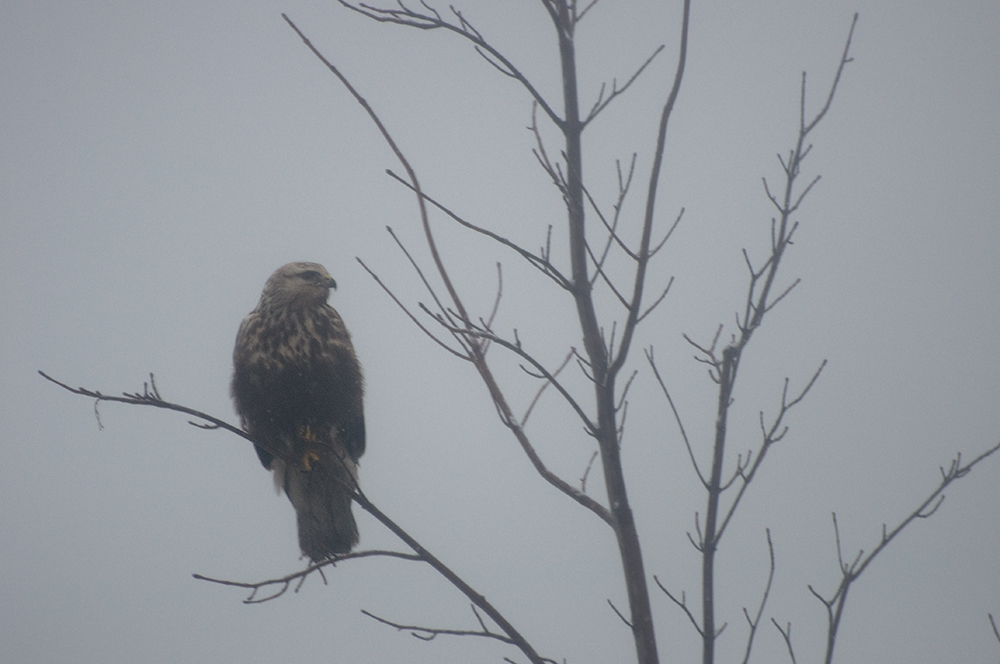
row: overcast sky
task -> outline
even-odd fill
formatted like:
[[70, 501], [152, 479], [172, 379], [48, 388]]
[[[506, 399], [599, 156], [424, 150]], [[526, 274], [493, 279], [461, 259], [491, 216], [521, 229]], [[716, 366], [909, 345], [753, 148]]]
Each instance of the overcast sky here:
[[[375, 24], [331, 1], [75, 2], [8, 0], [0, 5], [0, 656], [4, 662], [497, 662], [519, 654], [495, 641], [441, 637], [427, 644], [370, 620], [361, 608], [400, 622], [475, 629], [466, 599], [419, 564], [380, 559], [347, 562], [278, 601], [246, 607], [241, 591], [196, 581], [192, 573], [253, 582], [299, 569], [294, 513], [244, 440], [194, 428], [178, 413], [107, 404], [71, 395], [38, 377], [36, 371], [107, 393], [141, 390], [151, 371], [164, 398], [235, 421], [227, 389], [235, 331], [273, 269], [292, 260], [321, 261], [340, 285], [331, 298], [352, 332], [367, 378], [368, 449], [359, 471], [368, 496], [502, 609], [545, 656], [572, 663], [630, 661], [631, 636], [605, 602], [627, 605], [612, 531], [542, 481], [499, 421], [475, 372], [424, 337], [354, 260], [359, 256], [411, 307], [428, 298], [384, 227], [389, 224], [428, 268], [412, 197], [383, 173], [399, 167], [363, 112], [280, 18], [285, 11], [366, 96], [415, 165], [426, 191], [468, 218], [535, 249], [552, 223], [555, 260], [564, 261], [562, 202], [533, 159], [529, 97], [455, 36]], [[675, 276], [672, 293], [637, 335], [623, 456], [649, 573], [696, 602], [700, 561], [686, 538], [704, 501], [668, 410], [640, 351], [651, 344], [703, 463], [708, 463], [714, 388], [681, 334], [707, 343], [720, 322], [730, 331], [747, 283], [741, 249], [763, 258], [772, 214], [760, 180], [780, 181], [779, 153], [794, 144], [801, 70], [809, 71], [808, 112], [820, 108], [855, 10], [860, 13], [852, 54], [829, 116], [815, 132], [803, 177], [824, 176], [796, 216], [801, 225], [781, 282], [803, 281], [775, 311], [748, 349], [730, 422], [732, 456], [758, 444], [758, 411], [773, 416], [785, 377], [800, 388], [825, 358], [829, 364], [755, 482], [719, 553], [720, 662], [740, 656], [747, 632], [740, 608], [756, 606], [768, 572], [765, 527], [773, 534], [778, 572], [765, 617], [792, 624], [799, 662], [820, 657], [826, 615], [806, 585], [830, 595], [839, 580], [830, 514], [837, 511], [846, 556], [877, 545], [883, 522], [894, 526], [928, 495], [957, 451], [969, 459], [1000, 440], [1000, 4], [992, 0], [864, 0], [695, 3], [688, 67], [668, 139], [657, 215], [662, 228], [684, 207], [684, 220], [650, 274], [650, 293]], [[1000, 614], [1000, 456], [952, 487], [939, 513], [911, 525], [853, 588], [838, 644], [838, 662], [996, 662], [1000, 652], [986, 613]], [[589, 127], [584, 177], [600, 202], [610, 208], [616, 188], [614, 161], [638, 152], [637, 177], [645, 182], [658, 115], [675, 66], [680, 2], [601, 0], [577, 31], [582, 103], [589, 108], [603, 82], [624, 81], [661, 42], [668, 47], [630, 91]], [[496, 324], [553, 368], [578, 340], [565, 296], [510, 253], [435, 217], [442, 250], [474, 315], [488, 315], [502, 260], [505, 295]], [[552, 27], [538, 2], [457, 0], [456, 6], [558, 106], [558, 60]], [[527, 426], [550, 467], [576, 484], [594, 448], [566, 407], [547, 393]], [[655, 589], [653, 599], [662, 661], [697, 661], [698, 637], [682, 613]], [[523, 412], [538, 386], [496, 347], [490, 357], [515, 407]], [[403, 547], [357, 508], [362, 548]], [[767, 625], [754, 645], [759, 661], [787, 661], [780, 635]], [[622, 222], [635, 232], [639, 196], [627, 201]], [[605, 298], [604, 324], [621, 313]], [[587, 491], [605, 500], [597, 473]]]

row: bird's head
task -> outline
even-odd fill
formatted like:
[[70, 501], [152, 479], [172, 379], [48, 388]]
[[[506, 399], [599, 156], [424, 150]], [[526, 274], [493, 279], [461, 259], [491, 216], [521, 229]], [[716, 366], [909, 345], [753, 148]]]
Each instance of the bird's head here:
[[293, 262], [278, 268], [268, 279], [263, 290], [260, 304], [261, 308], [307, 306], [318, 306], [326, 302], [331, 288], [336, 289], [336, 283], [323, 266], [317, 263], [305, 262]]

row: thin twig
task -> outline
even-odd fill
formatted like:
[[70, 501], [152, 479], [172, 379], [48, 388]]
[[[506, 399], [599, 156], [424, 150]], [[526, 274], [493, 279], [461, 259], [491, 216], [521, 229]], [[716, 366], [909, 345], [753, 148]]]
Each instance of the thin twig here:
[[835, 512], [833, 516], [834, 531], [839, 565], [842, 577], [837, 589], [828, 599], [809, 586], [810, 592], [826, 606], [828, 621], [827, 648], [825, 660], [826, 664], [831, 664], [839, 627], [850, 588], [874, 560], [895, 538], [904, 529], [915, 520], [927, 518], [934, 514], [941, 505], [944, 498], [944, 490], [953, 482], [967, 476], [976, 465], [1000, 450], [1000, 443], [998, 443], [964, 465], [961, 461], [961, 453], [957, 454], [947, 468], [941, 467], [941, 481], [922, 503], [889, 532], [884, 525], [879, 543], [866, 555], [862, 549], [850, 563], [846, 562], [843, 556], [839, 529]]
[[[544, 391], [552, 382], [547, 381], [540, 387], [532, 401], [529, 405], [520, 422], [520, 426], [523, 428], [536, 404]], [[573, 357], [576, 349], [571, 348], [561, 365], [552, 373], [552, 377], [557, 377]]]
[[[436, 628], [398, 623], [381, 617], [369, 611], [362, 609], [361, 613], [381, 623], [401, 631], [408, 631], [416, 638], [429, 642], [439, 635], [464, 636], [474, 636], [490, 638], [509, 644], [516, 645], [510, 638], [505, 635], [489, 630], [480, 619], [481, 630], [467, 630]], [[543, 658], [543, 661], [555, 664], [554, 660]], [[479, 616], [473, 605], [473, 611], [478, 619]]]
[[762, 598], [755, 617], [751, 619], [745, 607], [743, 611], [750, 627], [743, 664], [748, 664], [754, 639], [772, 586], [775, 572], [775, 559], [774, 550], [769, 527], [766, 531], [769, 553], [769, 575]]
[[663, 392], [670, 406], [683, 440], [693, 467], [700, 481], [705, 488], [708, 488], [708, 482], [702, 472], [694, 455], [692, 447], [675, 404], [657, 368], [653, 355], [653, 346], [645, 351], [646, 357]]
[[484, 39], [480, 33], [460, 14], [452, 8], [459, 20], [457, 25], [444, 20], [438, 13], [424, 5], [432, 14], [421, 14], [407, 8], [399, 2], [400, 9], [383, 9], [364, 4], [353, 5], [345, 0], [337, 0], [345, 7], [362, 14], [376, 21], [393, 23], [425, 30], [443, 29], [464, 37], [474, 44], [478, 53], [491, 64], [506, 75], [518, 80], [531, 96], [543, 109], [555, 125], [561, 126], [563, 121], [540, 93], [514, 64]]
[[[536, 255], [524, 249], [512, 241], [484, 228], [469, 222], [436, 200], [425, 194], [422, 194], [423, 198], [462, 226], [488, 237], [513, 250], [523, 257], [530, 264], [557, 283], [562, 288], [568, 290], [570, 285], [567, 279], [549, 261], [546, 257]], [[401, 178], [392, 171], [387, 169], [387, 174], [412, 190], [413, 186]]]
[[[250, 595], [242, 601], [247, 604], [263, 603], [277, 598], [285, 594], [291, 587], [293, 582], [298, 581], [293, 592], [298, 592], [305, 578], [324, 567], [332, 566], [347, 560], [378, 556], [385, 557], [391, 557], [413, 561], [423, 561], [420, 557], [414, 554], [393, 551], [377, 550], [367, 550], [335, 555], [333, 558], [316, 563], [312, 563], [304, 569], [282, 577], [258, 582], [240, 582], [209, 577], [201, 574], [191, 574], [196, 579], [222, 585], [247, 589], [251, 590]], [[270, 594], [257, 598], [258, 592], [276, 587]]]
[[466, 353], [457, 351], [449, 346], [426, 328], [407, 308], [368, 266], [358, 257], [355, 257], [357, 261], [410, 319], [415, 325], [437, 344], [447, 351], [460, 359], [468, 361], [469, 359]]
[[664, 594], [680, 608], [686, 615], [700, 636], [704, 638], [704, 633], [697, 620], [686, 604], [686, 595], [682, 592], [680, 600], [675, 596], [661, 583], [656, 575], [654, 575], [654, 581]]
[[603, 111], [613, 99], [625, 92], [646, 68], [666, 46], [660, 45], [635, 72], [621, 88], [617, 88], [617, 79], [612, 82], [612, 90], [608, 97], [602, 100], [603, 96], [603, 87], [600, 95], [585, 119], [583, 121], [583, 126], [587, 125]]
[[354, 501], [386, 527], [463, 594], [489, 617], [521, 652], [535, 664], [542, 664], [549, 660], [541, 657], [528, 642], [484, 596], [479, 593], [429, 551], [421, 545], [407, 532], [372, 504], [361, 490], [357, 488], [353, 497]]
[[786, 627], [782, 628], [780, 624], [772, 617], [771, 621], [782, 636], [785, 642], [792, 664], [796, 664], [796, 660], [791, 640], [791, 622], [787, 623]]
[[641, 313], [643, 289], [645, 285], [646, 271], [650, 255], [650, 249], [656, 199], [669, 119], [678, 96], [686, 65], [687, 46], [690, 12], [690, 0], [684, 0], [679, 55], [672, 87], [661, 114], [653, 162], [650, 173], [641, 239], [638, 252], [639, 260], [635, 269], [633, 292], [630, 301], [630, 305], [617, 355], [610, 360], [608, 372], [610, 376], [615, 376], [625, 363], [634, 333]]

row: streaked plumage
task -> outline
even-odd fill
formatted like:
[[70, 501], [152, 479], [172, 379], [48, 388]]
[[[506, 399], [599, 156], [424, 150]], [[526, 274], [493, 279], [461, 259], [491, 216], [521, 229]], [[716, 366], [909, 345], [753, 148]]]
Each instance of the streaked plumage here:
[[347, 553], [359, 539], [351, 508], [351, 495], [357, 480], [356, 463], [365, 450], [362, 373], [347, 330], [338, 313], [327, 302], [329, 289], [337, 286], [324, 267], [316, 263], [296, 262], [277, 269], [266, 282], [258, 306], [243, 320], [236, 339], [231, 393], [244, 430], [279, 455], [259, 445], [255, 448], [264, 467], [273, 471], [276, 487], [286, 492], [297, 513], [300, 548], [313, 561], [321, 561], [336, 553]]

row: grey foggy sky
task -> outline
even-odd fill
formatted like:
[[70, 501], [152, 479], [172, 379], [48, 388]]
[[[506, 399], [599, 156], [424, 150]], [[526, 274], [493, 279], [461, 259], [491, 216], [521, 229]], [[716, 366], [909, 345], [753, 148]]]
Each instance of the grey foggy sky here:
[[[455, 628], [475, 628], [466, 600], [422, 566], [380, 559], [347, 562], [294, 594], [262, 606], [243, 606], [241, 592], [194, 581], [192, 572], [246, 581], [279, 576], [299, 568], [293, 512], [244, 441], [191, 427], [177, 414], [103, 403], [98, 428], [92, 403], [46, 384], [35, 371], [108, 393], [139, 390], [152, 371], [165, 398], [235, 421], [227, 390], [235, 331], [273, 269], [292, 260], [321, 261], [341, 286], [330, 299], [350, 328], [367, 376], [368, 449], [359, 469], [367, 495], [494, 601], [546, 656], [574, 663], [629, 660], [632, 639], [605, 601], [626, 606], [612, 532], [540, 480], [499, 422], [474, 374], [422, 336], [354, 260], [360, 256], [410, 306], [427, 298], [384, 228], [388, 223], [427, 266], [411, 197], [383, 173], [399, 167], [362, 111], [280, 19], [285, 11], [365, 94], [415, 165], [425, 189], [466, 216], [534, 249], [550, 224], [561, 240], [561, 202], [531, 157], [529, 99], [457, 38], [373, 24], [331, 2], [11, 2], [0, 4], [0, 421], [0, 662], [496, 662], [518, 654], [490, 641], [440, 638], [425, 644], [363, 617], [362, 608], [394, 620]], [[670, 296], [637, 338], [624, 457], [649, 572], [695, 601], [699, 560], [685, 538], [703, 504], [692, 470], [640, 350], [652, 344], [698, 450], [707, 458], [714, 391], [680, 334], [704, 341], [740, 307], [746, 281], [741, 249], [763, 256], [771, 213], [759, 177], [779, 182], [776, 153], [792, 146], [801, 70], [809, 71], [808, 110], [819, 109], [855, 10], [861, 14], [848, 67], [830, 114], [814, 135], [803, 178], [824, 176], [796, 218], [802, 223], [782, 276], [804, 280], [753, 340], [736, 395], [732, 454], [757, 445], [757, 412], [774, 413], [784, 376], [800, 387], [824, 358], [830, 363], [754, 485], [720, 552], [720, 662], [741, 658], [746, 626], [740, 608], [755, 606], [768, 569], [764, 527], [774, 535], [778, 570], [766, 617], [792, 623], [799, 662], [817, 659], [825, 614], [805, 585], [830, 594], [838, 581], [830, 513], [838, 512], [846, 555], [875, 545], [883, 523], [894, 524], [920, 503], [958, 450], [969, 459], [1000, 439], [1000, 131], [1000, 4], [990, 1], [783, 2], [693, 3], [688, 68], [668, 140], [658, 215], [665, 225], [685, 206], [685, 218], [651, 277], [650, 291], [677, 277]], [[1000, 615], [1000, 461], [997, 457], [951, 488], [941, 512], [906, 531], [853, 588], [836, 655], [840, 662], [995, 662], [1000, 651], [985, 615]], [[583, 99], [593, 100], [602, 81], [625, 80], [660, 42], [668, 46], [647, 73], [587, 131], [585, 178], [598, 199], [610, 205], [615, 189], [614, 161], [638, 152], [638, 183], [648, 167], [657, 114], [673, 71], [680, 2], [600, 0], [577, 34]], [[568, 301], [513, 256], [436, 218], [439, 242], [468, 301], [488, 315], [498, 259], [504, 264], [504, 300], [497, 322], [554, 367], [575, 343]], [[558, 98], [553, 30], [538, 2], [455, 2], [552, 99]], [[580, 476], [594, 446], [551, 393], [528, 427], [547, 463], [571, 482]], [[662, 661], [694, 661], [698, 637], [680, 612], [655, 590], [653, 598]], [[538, 389], [496, 348], [490, 358], [520, 411]], [[755, 661], [787, 661], [781, 639], [769, 625], [757, 636]], [[363, 548], [402, 547], [356, 508]], [[634, 229], [639, 195], [624, 207]], [[603, 500], [600, 478], [590, 477], [589, 492]]]

